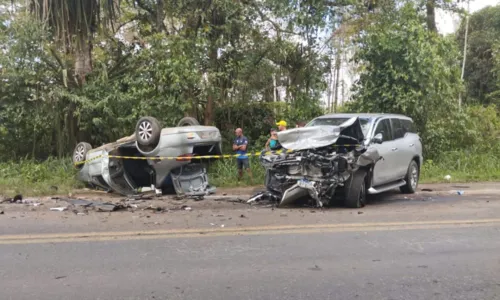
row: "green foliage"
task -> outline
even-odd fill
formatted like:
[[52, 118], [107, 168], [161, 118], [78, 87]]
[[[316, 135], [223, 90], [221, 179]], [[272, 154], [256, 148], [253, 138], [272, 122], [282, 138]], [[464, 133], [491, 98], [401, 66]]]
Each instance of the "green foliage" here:
[[445, 181], [443, 176], [450, 175], [453, 182], [473, 182], [496, 181], [500, 181], [500, 147], [496, 146], [485, 153], [482, 148], [473, 148], [465, 150], [442, 152], [437, 160], [426, 160], [421, 171], [421, 181], [429, 183], [437, 183]]
[[76, 171], [70, 159], [56, 160], [58, 159], [49, 159], [43, 162], [38, 162], [31, 160], [24, 160], [0, 163], [0, 194], [12, 196], [21, 192], [24, 196], [39, 195], [44, 195], [58, 193], [62, 194], [67, 193], [76, 188], [81, 188], [82, 184], [75, 179]]
[[[491, 103], [500, 104], [498, 94], [498, 82], [500, 78], [494, 70], [495, 66], [494, 53], [495, 45], [500, 42], [500, 5], [487, 7], [474, 13], [470, 16], [466, 60], [464, 78], [467, 89], [467, 94], [466, 103], [490, 104]], [[462, 50], [465, 40], [465, 20], [464, 18], [457, 33], [456, 38]]]
[[[78, 141], [86, 141], [95, 146], [132, 134], [137, 120], [142, 116], [149, 115], [156, 117], [166, 126], [174, 126], [178, 120], [187, 115], [195, 117], [202, 123], [218, 125], [228, 137], [232, 135], [236, 118], [219, 119], [220, 116], [235, 115], [236, 107], [247, 107], [250, 111], [241, 110], [239, 124], [249, 129], [250, 138], [254, 141], [268, 132], [269, 126], [265, 122], [253, 129], [258, 120], [286, 118], [292, 123], [315, 116], [320, 112], [319, 97], [326, 87], [323, 75], [327, 72], [327, 59], [318, 50], [315, 44], [304, 47], [281, 34], [277, 36], [270, 33], [268, 24], [276, 30], [282, 29], [269, 18], [281, 12], [267, 10], [269, 3], [225, 0], [208, 2], [200, 7], [197, 1], [163, 2], [164, 20], [158, 24], [160, 2], [121, 2], [120, 28], [125, 28], [125, 40], [117, 37], [109, 28], [87, 36], [91, 47], [72, 48], [73, 43], [64, 43], [62, 30], [64, 26], [83, 27], [81, 23], [65, 24], [63, 19], [57, 19], [57, 10], [67, 8], [72, 15], [78, 1], [68, 1], [69, 6], [50, 6], [49, 20], [40, 20], [40, 10], [33, 15], [17, 12], [12, 15], [5, 11], [0, 11], [0, 43], [6, 55], [1, 56], [0, 89], [0, 158], [15, 159], [21, 157], [45, 158], [52, 155], [67, 156]], [[307, 26], [294, 18], [287, 21], [299, 35], [307, 35], [326, 25], [305, 11], [306, 7], [294, 9], [296, 15], [309, 14]], [[266, 103], [273, 102], [276, 87], [286, 88], [286, 97], [274, 108], [268, 108]], [[38, 4], [51, 1], [30, 1]]]
[[232, 187], [246, 185], [260, 185], [264, 183], [265, 169], [261, 165], [257, 157], [250, 157], [250, 166], [252, 173], [253, 183], [245, 172], [242, 182], [238, 182], [238, 174], [237, 165], [235, 159], [224, 159], [216, 162], [210, 166], [209, 171], [209, 182], [217, 187]]
[[[426, 149], [426, 154], [434, 153], [434, 149], [440, 145], [432, 144], [437, 139], [427, 138], [437, 133], [429, 131], [436, 122], [444, 122], [443, 116], [450, 118], [445, 120], [454, 120], [458, 113], [457, 100], [460, 89], [460, 73], [457, 47], [449, 41], [426, 30], [422, 25], [422, 20], [412, 5], [407, 4], [401, 8], [383, 16], [360, 38], [361, 47], [354, 59], [363, 65], [360, 77], [354, 88], [354, 101], [347, 105], [350, 110], [368, 112], [401, 113], [413, 118], [423, 138]], [[446, 129], [453, 130], [450, 126]]]

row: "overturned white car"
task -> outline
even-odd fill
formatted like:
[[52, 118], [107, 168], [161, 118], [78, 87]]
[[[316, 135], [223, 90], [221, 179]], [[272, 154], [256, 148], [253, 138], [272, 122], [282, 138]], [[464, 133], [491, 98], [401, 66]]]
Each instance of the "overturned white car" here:
[[[329, 205], [340, 199], [346, 207], [357, 208], [365, 205], [367, 192], [374, 194], [399, 187], [402, 191], [412, 193], [417, 187], [420, 163], [422, 160], [420, 138], [408, 128], [397, 143], [408, 143], [407, 147], [399, 149], [390, 143], [393, 139], [392, 118], [411, 122], [410, 118], [397, 115], [369, 115], [329, 115], [315, 119], [305, 127], [288, 130], [278, 133], [278, 139], [285, 151], [271, 154], [265, 153], [259, 158], [266, 169], [266, 191], [251, 198], [249, 202], [265, 198], [270, 198], [278, 202], [279, 207], [294, 204], [301, 200], [313, 200], [317, 206]], [[387, 175], [387, 163], [392, 164], [393, 174]], [[382, 166], [377, 162], [384, 160]]]
[[151, 187], [158, 193], [174, 191], [179, 195], [200, 196], [214, 192], [214, 188], [209, 186], [207, 174], [204, 164], [207, 159], [193, 159], [198, 156], [221, 155], [221, 135], [217, 127], [207, 126], [200, 126], [196, 119], [188, 117], [181, 119], [177, 127], [163, 129], [154, 117], [143, 117], [137, 122], [135, 134], [94, 149], [88, 143], [82, 142], [76, 146], [73, 155], [73, 161], [79, 170], [78, 175], [79, 179], [91, 185], [128, 196], [137, 194], [142, 187]]

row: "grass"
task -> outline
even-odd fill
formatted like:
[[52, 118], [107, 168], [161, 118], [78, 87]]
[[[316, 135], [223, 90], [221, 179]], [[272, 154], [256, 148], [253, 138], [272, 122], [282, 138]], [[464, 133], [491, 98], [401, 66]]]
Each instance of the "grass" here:
[[23, 160], [16, 162], [8, 162], [0, 163], [0, 195], [12, 196], [20, 193], [26, 196], [39, 196], [48, 195], [56, 193], [67, 193], [76, 188], [81, 188], [83, 185], [75, 179], [76, 171], [72, 164], [70, 159], [49, 159], [42, 162], [36, 162], [32, 160]]
[[476, 151], [452, 151], [442, 154], [438, 160], [426, 160], [421, 172], [421, 183], [437, 183], [444, 182], [444, 176], [450, 175], [453, 182], [475, 182], [500, 181], [500, 154], [498, 150], [486, 152]]
[[[37, 162], [30, 160], [24, 160], [16, 162], [8, 162], [0, 163], [0, 195], [12, 196], [19, 193], [25, 196], [40, 196], [54, 194], [57, 186], [57, 193], [68, 193], [75, 189], [84, 187], [82, 183], [78, 182], [75, 178], [76, 171], [73, 167], [70, 159], [49, 159], [42, 162]], [[500, 151], [481, 152], [477, 151], [453, 151], [442, 154], [440, 158], [435, 160], [426, 160], [422, 168], [421, 183], [437, 183], [444, 182], [444, 176], [450, 175], [453, 182], [475, 182], [500, 181]], [[224, 159], [211, 164], [209, 168], [209, 177], [212, 184], [218, 187], [229, 187], [248, 186], [252, 185], [247, 174], [240, 183], [237, 179], [237, 168], [235, 159]], [[254, 186], [264, 183], [264, 170], [255, 156], [250, 159]]]

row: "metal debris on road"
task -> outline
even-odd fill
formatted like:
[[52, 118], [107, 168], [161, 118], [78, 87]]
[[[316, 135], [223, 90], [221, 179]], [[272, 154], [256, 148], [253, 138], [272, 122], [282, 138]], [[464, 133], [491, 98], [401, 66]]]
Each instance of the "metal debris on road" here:
[[67, 210], [67, 207], [54, 207], [49, 209], [51, 210], [49, 211], [57, 211], [61, 212]]

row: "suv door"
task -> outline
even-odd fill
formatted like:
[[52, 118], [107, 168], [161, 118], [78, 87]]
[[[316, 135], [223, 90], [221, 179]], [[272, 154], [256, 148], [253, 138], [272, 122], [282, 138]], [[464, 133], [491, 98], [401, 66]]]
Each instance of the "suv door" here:
[[382, 158], [376, 163], [373, 171], [372, 186], [377, 186], [391, 182], [397, 180], [394, 175], [393, 165], [394, 163], [392, 158], [395, 146], [393, 139], [390, 119], [382, 119], [377, 121], [374, 128], [373, 137], [379, 133], [383, 134], [383, 140], [381, 144], [372, 143], [370, 146], [376, 148]]
[[391, 157], [393, 169], [397, 180], [405, 177], [411, 158], [411, 154], [409, 151], [409, 147], [410, 143], [407, 137], [407, 132], [402, 119], [396, 118], [391, 118], [392, 132], [393, 137], [394, 141], [394, 145], [393, 152]]
[[414, 124], [411, 119], [399, 119], [402, 125], [405, 132], [404, 143], [401, 148], [404, 149], [407, 162], [407, 167], [412, 159], [417, 156], [421, 159], [422, 151], [422, 146]]

